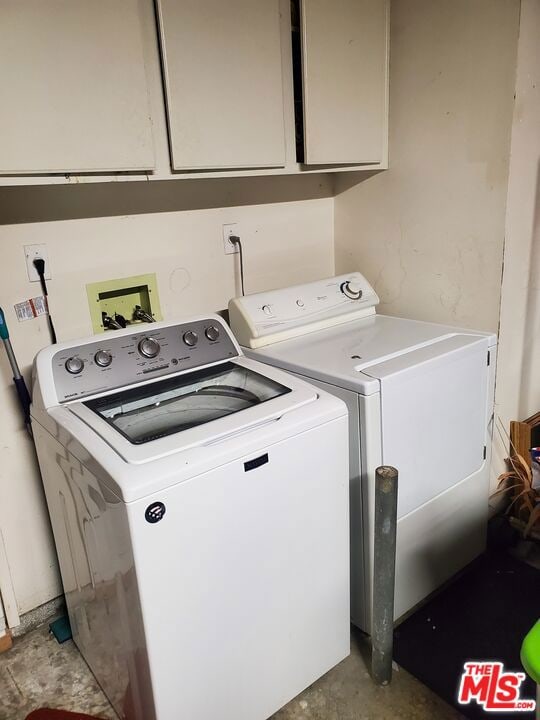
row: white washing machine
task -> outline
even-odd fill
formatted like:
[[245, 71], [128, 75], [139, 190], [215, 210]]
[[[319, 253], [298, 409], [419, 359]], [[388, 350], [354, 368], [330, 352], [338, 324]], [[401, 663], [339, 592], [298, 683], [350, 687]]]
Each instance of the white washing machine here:
[[384, 463], [399, 469], [395, 618], [401, 617], [484, 550], [486, 536], [496, 339], [494, 335], [376, 314], [377, 294], [360, 272], [308, 284], [233, 299], [229, 305], [231, 327], [248, 356], [293, 372], [346, 401], [349, 410], [350, 440], [351, 572], [351, 618], [365, 632], [371, 632], [374, 489], [375, 468]]
[[252, 720], [265, 719], [349, 654], [348, 434], [346, 404], [296, 378], [244, 357], [227, 326], [215, 315], [178, 323], [157, 323], [54, 346], [41, 351], [35, 360], [32, 422], [75, 642], [120, 716], [132, 720]]

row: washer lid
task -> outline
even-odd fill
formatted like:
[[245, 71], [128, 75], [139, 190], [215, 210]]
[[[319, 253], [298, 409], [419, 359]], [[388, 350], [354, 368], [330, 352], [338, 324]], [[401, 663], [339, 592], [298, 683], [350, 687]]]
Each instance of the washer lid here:
[[316, 389], [297, 383], [280, 373], [244, 359], [232, 361], [137, 386], [122, 391], [72, 403], [68, 406], [70, 411], [82, 420], [127, 462], [139, 463], [179, 452], [195, 445], [209, 444], [227, 436], [280, 417], [289, 410], [317, 399]]
[[438, 351], [442, 354], [449, 352], [443, 341], [460, 335], [466, 343], [488, 338], [488, 345], [495, 345], [496, 339], [492, 334], [459, 329], [448, 326], [381, 315], [374, 315], [369, 317], [288, 340], [254, 350], [245, 349], [246, 354], [261, 361], [367, 395], [379, 391], [379, 374], [371, 371], [371, 367], [399, 357], [399, 368], [418, 363], [413, 351], [442, 343], [437, 348], [433, 347], [431, 355]]
[[291, 389], [250, 369], [229, 362], [177, 377], [169, 378], [148, 385], [136, 386], [126, 390], [85, 401], [82, 404], [91, 409], [132, 444], [141, 445], [212, 421], [258, 405], [263, 402], [290, 393]]

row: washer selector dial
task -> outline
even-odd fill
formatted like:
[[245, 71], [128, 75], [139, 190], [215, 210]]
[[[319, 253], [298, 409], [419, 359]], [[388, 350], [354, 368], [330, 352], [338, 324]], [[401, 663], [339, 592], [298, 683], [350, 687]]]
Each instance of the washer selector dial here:
[[84, 363], [82, 359], [78, 357], [70, 357], [65, 363], [65, 367], [67, 371], [71, 374], [79, 374], [84, 368]]
[[112, 355], [108, 351], [102, 350], [98, 350], [94, 356], [94, 360], [96, 364], [100, 367], [105, 368], [111, 364], [112, 360]]
[[158, 354], [160, 350], [160, 345], [154, 338], [150, 337], [146, 337], [139, 342], [138, 347], [140, 354], [147, 358], [155, 358]]
[[196, 332], [190, 330], [184, 333], [183, 338], [184, 343], [190, 347], [194, 347], [197, 344], [198, 340], [198, 336]]
[[363, 291], [359, 282], [354, 280], [349, 280], [342, 283], [340, 288], [343, 294], [350, 299], [357, 300], [361, 298], [363, 294]]
[[215, 326], [210, 326], [206, 328], [205, 333], [206, 336], [209, 341], [216, 341], [219, 337], [219, 328]]

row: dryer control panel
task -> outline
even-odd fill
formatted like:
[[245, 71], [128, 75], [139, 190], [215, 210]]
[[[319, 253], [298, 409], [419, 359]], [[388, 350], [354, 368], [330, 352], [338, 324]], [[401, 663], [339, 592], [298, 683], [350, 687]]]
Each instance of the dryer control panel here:
[[92, 341], [59, 350], [52, 358], [52, 371], [58, 402], [64, 402], [80, 398], [188, 369], [192, 369], [235, 357], [239, 354], [224, 325], [214, 317], [182, 324], [165, 326], [161, 323], [149, 324], [142, 331], [139, 324], [136, 332], [110, 331]]
[[346, 274], [302, 285], [263, 292], [233, 299], [229, 303], [230, 322], [234, 333], [241, 345], [252, 348], [259, 347], [317, 330], [319, 330], [373, 314], [379, 299], [373, 288], [363, 275], [357, 272]]

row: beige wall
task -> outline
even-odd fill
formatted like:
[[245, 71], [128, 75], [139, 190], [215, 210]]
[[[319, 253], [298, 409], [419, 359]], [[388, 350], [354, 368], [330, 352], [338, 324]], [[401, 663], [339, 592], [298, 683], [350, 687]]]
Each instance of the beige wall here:
[[[18, 323], [14, 317], [13, 304], [39, 294], [39, 285], [27, 280], [23, 250], [24, 244], [47, 243], [51, 268], [50, 303], [60, 341], [92, 333], [85, 289], [85, 283], [155, 271], [164, 319], [174, 319], [192, 313], [209, 312], [226, 307], [229, 298], [238, 292], [237, 258], [224, 255], [221, 224], [238, 221], [245, 252], [246, 291], [254, 291], [312, 280], [333, 273], [333, 199], [327, 176], [293, 178], [255, 178], [243, 180], [177, 181], [6, 190], [0, 191], [0, 301], [6, 313], [15, 350], [27, 378], [34, 354], [49, 341], [46, 324], [42, 319]], [[54, 553], [40, 480], [30, 439], [25, 435], [15, 403], [10, 371], [4, 353], [0, 353], [0, 525], [19, 612], [24, 612], [60, 593]], [[8, 579], [5, 572], [0, 578], [6, 596]]]
[[510, 420], [524, 419], [540, 410], [540, 177], [540, 3], [536, 0], [522, 0], [516, 88], [516, 100], [513, 120], [506, 225], [506, 236], [502, 292], [496, 409], [498, 420], [494, 443], [493, 469], [495, 475], [504, 470], [504, 459], [508, 453], [507, 434]]
[[360, 182], [360, 178], [343, 177], [337, 182], [335, 206], [336, 271], [341, 272], [355, 268], [365, 273], [381, 297], [381, 312], [496, 331], [498, 323], [509, 149], [520, 0], [392, 0], [391, 21], [390, 123], [390, 170]]

